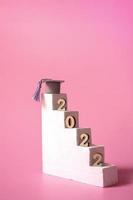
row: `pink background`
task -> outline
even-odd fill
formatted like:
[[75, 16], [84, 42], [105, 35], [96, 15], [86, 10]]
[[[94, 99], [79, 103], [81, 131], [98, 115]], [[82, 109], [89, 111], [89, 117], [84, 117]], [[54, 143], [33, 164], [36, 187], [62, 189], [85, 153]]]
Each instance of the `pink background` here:
[[[116, 198], [122, 200], [129, 199], [133, 199], [133, 91], [133, 5], [132, 0], [68, 0], [64, 1], [40, 0], [33, 1], [28, 0], [16, 1], [0, 0], [0, 93], [1, 91], [0, 103], [0, 200], [36, 200], [61, 199], [78, 200], [97, 199], [101, 200], [105, 199], [112, 200]], [[57, 79], [65, 79], [66, 81], [61, 91], [68, 93], [69, 105], [70, 110], [79, 110], [80, 114], [80, 127], [92, 127], [93, 142], [96, 144], [104, 144], [105, 148], [106, 162], [115, 163], [119, 168], [119, 184], [115, 187], [105, 188], [105, 189], [92, 186], [41, 174], [41, 115], [40, 104], [32, 101], [31, 97], [34, 91], [36, 83], [42, 77], [47, 77]]]

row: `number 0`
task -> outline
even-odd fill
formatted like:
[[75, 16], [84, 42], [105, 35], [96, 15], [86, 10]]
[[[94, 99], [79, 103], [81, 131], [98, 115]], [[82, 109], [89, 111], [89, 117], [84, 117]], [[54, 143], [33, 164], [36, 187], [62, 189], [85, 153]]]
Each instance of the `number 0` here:
[[74, 117], [72, 116], [67, 116], [65, 120], [66, 127], [69, 128], [74, 128], [76, 124], [76, 121]]

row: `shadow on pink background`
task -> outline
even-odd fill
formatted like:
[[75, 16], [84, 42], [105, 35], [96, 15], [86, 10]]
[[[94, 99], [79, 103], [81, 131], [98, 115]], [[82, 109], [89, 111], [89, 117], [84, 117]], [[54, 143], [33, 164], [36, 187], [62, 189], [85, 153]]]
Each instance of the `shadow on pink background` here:
[[[1, 128], [0, 135], [0, 200], [26, 200], [70, 199], [85, 200], [90, 199], [109, 200], [114, 199], [129, 200], [133, 199], [133, 91], [133, 25], [133, 5], [132, 1], [103, 0], [99, 1], [88, 0], [48, 1], [0, 1], [0, 89], [1, 93], [0, 102], [0, 124]], [[106, 162], [113, 163], [119, 167], [119, 185], [105, 189], [41, 174], [41, 115], [40, 104], [32, 101], [31, 97], [34, 92], [37, 81], [42, 77], [46, 78], [63, 79], [66, 81], [62, 87], [62, 91], [68, 93], [69, 105], [69, 110], [78, 110], [80, 113], [80, 127], [92, 127], [93, 144], [105, 144], [105, 150]]]

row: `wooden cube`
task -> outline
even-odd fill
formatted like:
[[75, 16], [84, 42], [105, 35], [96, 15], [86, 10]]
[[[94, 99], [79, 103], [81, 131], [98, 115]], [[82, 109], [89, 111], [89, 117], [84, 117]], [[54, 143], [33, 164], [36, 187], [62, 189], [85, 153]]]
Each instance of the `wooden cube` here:
[[52, 101], [53, 105], [53, 110], [56, 110], [63, 111], [67, 110], [67, 98], [66, 94], [54, 94], [53, 97]]
[[91, 130], [90, 128], [78, 128], [77, 131], [77, 145], [80, 146], [87, 147], [92, 145]]
[[89, 165], [92, 166], [103, 166], [104, 164], [104, 146], [102, 145], [92, 145], [94, 146], [90, 146], [89, 149]]

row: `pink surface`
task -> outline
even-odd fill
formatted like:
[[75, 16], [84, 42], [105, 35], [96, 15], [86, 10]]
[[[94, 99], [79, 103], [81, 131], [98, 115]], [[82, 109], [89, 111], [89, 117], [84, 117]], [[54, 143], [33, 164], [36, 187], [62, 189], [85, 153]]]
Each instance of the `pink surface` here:
[[[0, 1], [0, 89], [1, 93], [0, 102], [0, 124], [1, 128], [0, 135], [0, 200], [12, 200], [26, 200], [33, 199], [37, 200], [60, 199], [81, 199], [85, 200], [90, 199], [115, 199], [128, 200], [133, 199], [133, 135], [133, 81], [132, 77], [133, 71], [133, 28], [132, 24], [133, 16], [133, 2], [129, 0], [118, 1], [112, 0], [94, 0], [43, 1]], [[92, 127], [92, 132], [93, 142], [97, 144], [105, 144], [105, 149], [106, 161], [115, 164], [119, 167], [119, 182], [118, 186], [104, 189], [54, 177], [41, 174], [41, 120], [40, 105], [32, 101], [31, 97], [34, 91], [35, 84], [41, 77], [47, 77], [66, 80], [62, 91], [68, 93], [69, 104], [69, 108], [73, 110], [75, 109], [80, 111], [80, 125], [83, 127]]]

